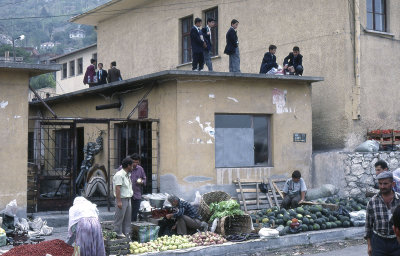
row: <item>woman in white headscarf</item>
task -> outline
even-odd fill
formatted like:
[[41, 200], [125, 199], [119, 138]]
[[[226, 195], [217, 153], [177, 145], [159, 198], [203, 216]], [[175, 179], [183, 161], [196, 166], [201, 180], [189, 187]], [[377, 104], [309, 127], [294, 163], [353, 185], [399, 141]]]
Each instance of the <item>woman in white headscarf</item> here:
[[105, 251], [103, 238], [101, 226], [98, 219], [98, 213], [97, 206], [89, 201], [83, 197], [76, 197], [73, 204], [69, 211], [68, 241], [69, 245], [75, 243], [80, 249], [80, 255], [83, 256], [105, 256]]

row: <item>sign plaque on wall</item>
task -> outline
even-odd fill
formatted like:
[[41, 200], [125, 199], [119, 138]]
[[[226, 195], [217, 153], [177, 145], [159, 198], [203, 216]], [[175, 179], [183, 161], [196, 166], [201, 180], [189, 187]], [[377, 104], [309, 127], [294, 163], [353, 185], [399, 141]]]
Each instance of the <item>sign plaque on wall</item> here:
[[293, 142], [306, 142], [306, 134], [304, 133], [294, 133], [293, 136]]

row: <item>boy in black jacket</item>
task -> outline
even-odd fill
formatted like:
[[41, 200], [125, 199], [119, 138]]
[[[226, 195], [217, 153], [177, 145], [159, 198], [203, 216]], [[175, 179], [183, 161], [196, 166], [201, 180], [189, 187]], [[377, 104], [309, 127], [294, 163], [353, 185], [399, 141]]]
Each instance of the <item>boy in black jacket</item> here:
[[298, 46], [294, 46], [293, 48], [293, 52], [290, 52], [288, 56], [286, 57], [285, 58], [283, 63], [285, 72], [286, 71], [290, 73], [289, 74], [301, 75], [303, 74], [302, 57], [304, 57], [300, 54], [300, 50]]

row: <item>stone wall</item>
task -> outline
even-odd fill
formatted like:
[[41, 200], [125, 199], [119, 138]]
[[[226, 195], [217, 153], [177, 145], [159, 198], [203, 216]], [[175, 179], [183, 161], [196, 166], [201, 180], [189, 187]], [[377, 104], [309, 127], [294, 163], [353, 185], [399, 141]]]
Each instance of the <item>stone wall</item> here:
[[319, 187], [324, 184], [332, 184], [338, 187], [340, 190], [339, 195], [344, 196], [358, 197], [359, 196], [364, 197], [366, 191], [375, 191], [372, 189], [375, 182], [375, 171], [374, 164], [379, 160], [383, 160], [387, 162], [391, 171], [393, 171], [400, 167], [400, 152], [378, 152], [370, 153], [348, 152], [338, 152], [319, 152], [313, 154], [313, 160], [310, 185], [314, 188]]
[[380, 152], [378, 153], [343, 153], [346, 155], [344, 160], [345, 170], [345, 177], [346, 185], [344, 188], [344, 195], [353, 197], [358, 196], [364, 196], [366, 191], [370, 191], [375, 182], [375, 171], [374, 164], [379, 160], [383, 160], [387, 162], [391, 171], [393, 171], [399, 167], [400, 157], [400, 152]]

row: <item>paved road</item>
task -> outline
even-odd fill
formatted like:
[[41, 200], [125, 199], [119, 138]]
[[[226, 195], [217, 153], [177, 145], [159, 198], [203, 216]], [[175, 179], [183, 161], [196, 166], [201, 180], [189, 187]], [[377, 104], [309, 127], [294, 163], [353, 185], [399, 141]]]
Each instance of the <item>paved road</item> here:
[[314, 254], [298, 254], [296, 255], [309, 256], [355, 256], [362, 256], [367, 255], [367, 245], [365, 244], [362, 245], [352, 246], [344, 248], [345, 249], [340, 249], [327, 252], [323, 252]]

